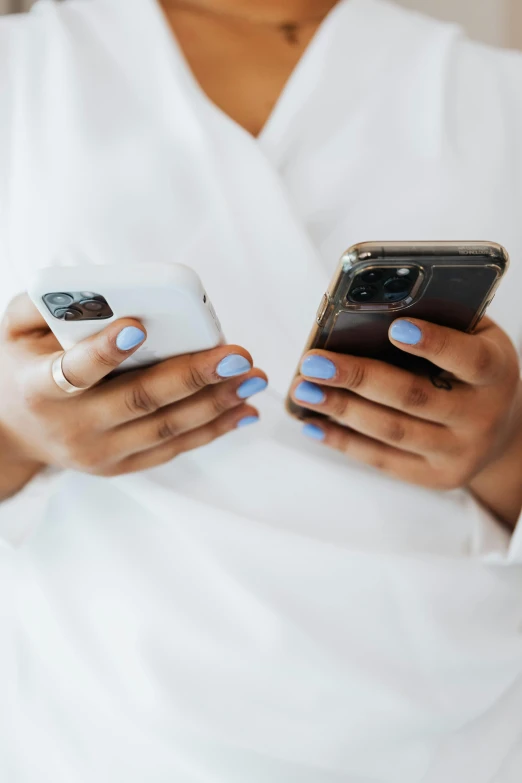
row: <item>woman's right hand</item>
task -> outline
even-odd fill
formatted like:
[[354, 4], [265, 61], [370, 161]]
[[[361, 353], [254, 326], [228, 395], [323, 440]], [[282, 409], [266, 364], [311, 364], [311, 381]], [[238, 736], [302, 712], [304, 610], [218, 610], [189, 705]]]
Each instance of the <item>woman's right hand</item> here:
[[145, 331], [137, 320], [126, 318], [113, 323], [97, 335], [80, 343], [64, 354], [62, 368], [66, 379], [76, 387], [93, 387], [78, 394], [69, 395], [56, 385], [51, 374], [52, 363], [62, 351], [56, 339], [28, 297], [24, 295], [13, 300], [3, 320], [0, 331], [0, 429], [15, 462], [26, 460], [28, 464], [51, 465], [103, 476], [114, 476], [148, 469], [166, 462], [182, 453], [204, 445], [244, 424], [257, 420], [257, 411], [243, 400], [266, 387], [266, 375], [253, 368], [250, 353], [236, 346], [222, 346], [205, 352], [173, 358], [146, 369], [127, 372], [99, 383], [138, 348], [146, 338]]

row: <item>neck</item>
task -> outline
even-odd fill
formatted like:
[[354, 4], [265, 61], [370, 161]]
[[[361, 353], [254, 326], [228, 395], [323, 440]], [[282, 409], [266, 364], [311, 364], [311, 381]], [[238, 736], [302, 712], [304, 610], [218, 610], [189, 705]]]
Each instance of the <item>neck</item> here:
[[[196, 9], [214, 11], [234, 15], [245, 18], [254, 18], [260, 21], [275, 22], [297, 21], [320, 17], [327, 14], [330, 9], [335, 5], [337, 0], [183, 0], [183, 6], [192, 5]], [[168, 8], [175, 8], [177, 0], [163, 0], [163, 4]]]

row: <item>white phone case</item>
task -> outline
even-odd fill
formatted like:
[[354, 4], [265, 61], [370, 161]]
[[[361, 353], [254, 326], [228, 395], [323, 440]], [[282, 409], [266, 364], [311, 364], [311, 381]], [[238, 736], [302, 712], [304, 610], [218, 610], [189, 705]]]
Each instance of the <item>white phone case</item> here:
[[[77, 343], [101, 331], [112, 322], [123, 317], [136, 317], [147, 329], [147, 339], [143, 346], [119, 366], [123, 371], [157, 363], [171, 357], [211, 349], [224, 342], [221, 326], [210, 301], [197, 274], [190, 268], [180, 264], [148, 264], [129, 266], [96, 265], [63, 267], [59, 266], [41, 269], [32, 280], [28, 289], [29, 296], [44, 318], [64, 349], [68, 349]], [[79, 293], [96, 294], [105, 298], [113, 313], [109, 318], [93, 312], [91, 320], [64, 320], [54, 316], [46, 304], [43, 296], [54, 292], [73, 295], [76, 301], [80, 301]]]

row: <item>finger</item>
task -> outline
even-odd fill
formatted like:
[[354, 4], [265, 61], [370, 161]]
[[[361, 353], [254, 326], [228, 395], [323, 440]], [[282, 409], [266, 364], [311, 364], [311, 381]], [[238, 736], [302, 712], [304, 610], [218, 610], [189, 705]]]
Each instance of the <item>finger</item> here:
[[[95, 385], [137, 350], [146, 338], [145, 330], [139, 322], [133, 319], [120, 319], [96, 335], [82, 341], [64, 353], [62, 361], [62, 370], [65, 377], [74, 387], [87, 388]], [[52, 399], [65, 398], [65, 394], [55, 383], [51, 375], [52, 362], [61, 354], [57, 353], [43, 357], [35, 364], [33, 376], [30, 382], [39, 392]]]
[[110, 452], [117, 454], [120, 460], [135, 453], [147, 450], [180, 436], [189, 431], [201, 428], [220, 417], [225, 413], [244, 404], [245, 399], [266, 389], [267, 385], [266, 376], [259, 371], [254, 371], [245, 378], [233, 379], [217, 386], [210, 386], [191, 397], [160, 409], [157, 413], [120, 426], [110, 432]]
[[230, 432], [257, 422], [259, 418], [257, 410], [251, 406], [243, 405], [239, 408], [226, 413], [212, 422], [198, 429], [193, 430], [181, 436], [170, 440], [161, 445], [147, 451], [139, 453], [127, 458], [117, 465], [111, 475], [116, 475], [146, 470], [163, 464], [186, 452], [202, 447]]
[[389, 334], [391, 342], [397, 347], [406, 352], [424, 358], [463, 381], [474, 386], [486, 386], [496, 384], [502, 380], [509, 365], [508, 357], [511, 358], [509, 338], [490, 320], [486, 318], [475, 334], [469, 334], [416, 319], [399, 319], [392, 324]]
[[157, 412], [161, 408], [192, 396], [208, 386], [223, 382], [233, 377], [242, 377], [252, 370], [252, 357], [246, 350], [238, 346], [229, 345], [203, 352], [189, 354], [167, 360], [147, 369], [133, 372], [107, 382], [92, 399], [93, 413], [102, 428], [108, 429]]
[[9, 339], [17, 339], [21, 337], [30, 336], [37, 332], [49, 332], [50, 330], [48, 325], [27, 294], [20, 294], [10, 302], [4, 315], [2, 323], [2, 329], [5, 336]]
[[442, 424], [449, 424], [462, 421], [473, 414], [473, 400], [475, 392], [467, 386], [456, 381], [441, 387], [428, 378], [419, 376], [381, 361], [366, 358], [321, 351], [312, 351], [304, 357], [301, 367], [301, 372], [304, 377], [313, 381], [318, 380], [323, 387], [334, 387], [347, 390], [376, 403], [387, 406], [427, 421]]
[[371, 402], [344, 390], [322, 387], [316, 384], [298, 379], [297, 385], [293, 388], [292, 396], [296, 403], [310, 409], [315, 410], [337, 422], [373, 439], [411, 453], [427, 455], [448, 451], [451, 447], [452, 435], [446, 427], [409, 416], [387, 407]]
[[362, 435], [325, 419], [307, 421], [304, 425], [302, 431], [305, 436], [343, 453], [348, 457], [395, 477], [415, 483], [422, 483], [422, 475], [425, 481], [428, 464], [423, 457], [405, 452]]

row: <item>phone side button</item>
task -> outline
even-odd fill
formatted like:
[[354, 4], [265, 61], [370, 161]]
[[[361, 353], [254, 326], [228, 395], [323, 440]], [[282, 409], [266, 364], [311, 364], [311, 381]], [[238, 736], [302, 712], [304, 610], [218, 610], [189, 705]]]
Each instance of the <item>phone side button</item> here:
[[317, 312], [316, 318], [317, 324], [321, 326], [326, 312], [328, 307], [329, 301], [328, 295], [326, 293], [324, 294]]

